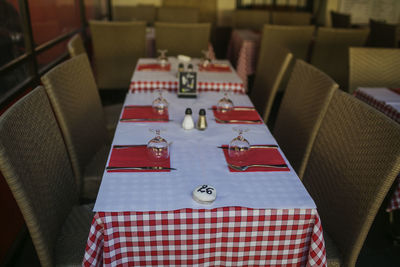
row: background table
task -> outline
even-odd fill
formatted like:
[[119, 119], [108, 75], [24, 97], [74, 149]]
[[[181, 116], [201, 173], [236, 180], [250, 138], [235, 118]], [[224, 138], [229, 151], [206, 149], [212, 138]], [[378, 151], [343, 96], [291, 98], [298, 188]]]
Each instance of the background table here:
[[231, 38], [228, 47], [227, 57], [230, 61], [235, 67], [239, 77], [243, 80], [244, 86], [249, 91], [248, 84], [248, 76], [255, 74], [256, 70], [260, 43], [261, 39], [261, 34], [255, 32], [251, 30], [239, 30], [237, 29], [232, 31]]
[[[387, 88], [359, 88], [355, 91], [354, 95], [361, 100], [372, 106], [397, 122], [400, 123], [400, 94]], [[400, 173], [397, 179], [397, 185], [392, 196], [388, 206], [386, 210], [389, 212], [393, 210], [397, 210], [400, 209]]]
[[[92, 223], [84, 260], [84, 266], [97, 265], [101, 263], [108, 265], [208, 265], [224, 266], [235, 265], [263, 265], [326, 266], [325, 248], [320, 220], [314, 203], [291, 167], [289, 172], [269, 172], [235, 173], [229, 172], [222, 151], [216, 146], [227, 143], [237, 134], [231, 129], [234, 125], [218, 124], [214, 121], [212, 112], [207, 112], [208, 126], [205, 132], [196, 130], [186, 131], [180, 127], [186, 107], [191, 107], [196, 115], [200, 108], [208, 108], [215, 104], [223, 94], [216, 92], [200, 92], [197, 99], [187, 99], [177, 98], [174, 91], [163, 93], [170, 104], [169, 116], [172, 121], [167, 123], [119, 123], [116, 132], [113, 144], [143, 144], [154, 136], [147, 130], [152, 127], [160, 127], [167, 130], [161, 135], [173, 143], [171, 147], [171, 164], [177, 171], [166, 173], [109, 173], [105, 172], [95, 207], [96, 214]], [[191, 199], [191, 191], [199, 184], [211, 184], [216, 187], [218, 194], [216, 201], [210, 205], [201, 205]], [[245, 125], [251, 130], [244, 135], [254, 144], [277, 144], [264, 124]], [[150, 90], [135, 91], [127, 95], [125, 105], [148, 105], [158, 95]], [[231, 93], [230, 97], [237, 106], [245, 106], [252, 105], [248, 97], [242, 93]], [[250, 208], [239, 204], [257, 199], [258, 206]], [[227, 200], [232, 201], [232, 194], [239, 205], [226, 205]], [[152, 75], [153, 79], [158, 79], [160, 75]]]

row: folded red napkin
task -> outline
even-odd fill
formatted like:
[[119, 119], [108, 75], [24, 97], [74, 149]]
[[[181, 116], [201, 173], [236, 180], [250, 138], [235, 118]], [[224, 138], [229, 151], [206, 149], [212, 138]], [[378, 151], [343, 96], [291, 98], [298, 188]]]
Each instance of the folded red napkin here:
[[152, 106], [141, 106], [127, 105], [129, 106], [124, 106], [124, 108], [121, 119], [121, 122], [168, 122], [169, 119], [168, 110], [167, 110], [162, 114], [157, 113], [153, 108]]
[[[113, 147], [111, 154], [109, 163], [107, 167], [163, 167], [170, 168], [170, 158], [163, 160], [155, 161], [147, 151], [147, 145], [141, 146], [125, 147], [121, 146]], [[107, 170], [107, 172], [168, 172], [171, 170], [122, 170]]]
[[[236, 159], [229, 157], [228, 150], [228, 145], [222, 145], [224, 153], [225, 158], [227, 163], [238, 166], [245, 166], [255, 164], [286, 164], [278, 149], [276, 148], [250, 148], [247, 152], [246, 157], [240, 161]], [[288, 167], [284, 168], [264, 167], [249, 167], [247, 170], [243, 171], [236, 170], [229, 167], [230, 172], [259, 172], [282, 171], [291, 171]]]
[[231, 69], [229, 65], [223, 64], [212, 63], [205, 66], [204, 66], [201, 64], [198, 65], [199, 69], [199, 71], [219, 72], [231, 72]]
[[171, 67], [170, 63], [164, 66], [161, 66], [161, 64], [155, 63], [152, 64], [139, 64], [138, 68], [136, 69], [139, 71], [170, 71]]
[[400, 88], [391, 88], [389, 89], [398, 94], [400, 94]]
[[[223, 113], [218, 111], [216, 106], [213, 106], [212, 108], [215, 117], [220, 120], [226, 121], [237, 120], [241, 120], [238, 122], [221, 122], [217, 120], [215, 121], [218, 123], [242, 124], [261, 124], [264, 122], [263, 121], [256, 110], [255, 109], [243, 110], [239, 109], [242, 108], [251, 108], [253, 107], [248, 107], [238, 106], [233, 108], [233, 110]], [[240, 122], [242, 121], [250, 121], [248, 122]], [[235, 110], [236, 107], [237, 110]], [[253, 121], [255, 122], [250, 122]]]

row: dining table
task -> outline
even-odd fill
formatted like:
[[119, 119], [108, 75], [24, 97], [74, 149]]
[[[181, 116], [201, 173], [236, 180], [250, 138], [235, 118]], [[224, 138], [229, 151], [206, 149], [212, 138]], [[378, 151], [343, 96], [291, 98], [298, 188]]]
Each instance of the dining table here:
[[[360, 87], [355, 90], [354, 96], [378, 110], [380, 111], [398, 123], [400, 123], [400, 88], [373, 87]], [[400, 174], [399, 174], [394, 185], [394, 189], [386, 210], [388, 212], [396, 210], [400, 210]]]
[[[155, 59], [139, 59], [132, 77], [130, 90], [127, 94], [114, 137], [94, 208], [95, 215], [92, 222], [83, 260], [83, 266], [287, 266], [327, 266], [325, 246], [321, 221], [315, 204], [262, 119], [245, 93], [244, 87], [229, 61], [225, 60], [213, 62], [206, 68], [198, 58], [184, 63], [185, 67], [191, 63], [197, 75], [197, 94], [195, 98], [178, 97], [178, 65], [183, 62], [170, 57], [167, 65], [162, 65]], [[236, 158], [230, 152], [230, 143], [238, 134], [238, 129], [242, 130], [243, 137], [251, 144], [244, 157]], [[192, 111], [192, 116], [195, 123], [201, 109], [206, 115], [207, 125], [205, 129], [183, 129], [181, 124], [189, 107]], [[148, 146], [150, 140], [155, 137], [168, 143], [168, 157], [158, 158]], [[205, 186], [212, 186], [217, 193], [213, 202], [197, 202], [193, 194]], [[226, 96], [235, 104], [227, 111], [218, 109], [218, 101]], [[168, 102], [168, 108], [161, 111], [153, 109], [153, 101], [160, 97]], [[244, 170], [233, 169], [232, 164], [257, 165]]]
[[243, 80], [244, 86], [248, 91], [252, 88], [248, 88], [248, 76], [254, 75], [256, 71], [257, 63], [258, 56], [261, 39], [261, 33], [253, 30], [247, 29], [234, 29], [232, 32], [227, 51], [227, 57], [234, 66], [239, 77]]

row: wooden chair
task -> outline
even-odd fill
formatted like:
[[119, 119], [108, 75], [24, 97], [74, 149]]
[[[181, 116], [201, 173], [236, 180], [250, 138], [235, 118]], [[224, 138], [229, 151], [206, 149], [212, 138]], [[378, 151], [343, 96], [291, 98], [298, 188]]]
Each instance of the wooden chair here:
[[367, 42], [367, 46], [374, 47], [397, 48], [399, 43], [399, 35], [400, 27], [399, 25], [389, 24], [382, 21], [378, 21], [376, 20], [370, 19], [369, 24], [370, 30], [370, 34]]
[[91, 72], [90, 65], [86, 55], [80, 55], [64, 62], [58, 65], [44, 75], [41, 79], [48, 95], [61, 129], [72, 164], [72, 165], [81, 197], [85, 199], [95, 199], [100, 184], [109, 150], [109, 140], [104, 118], [103, 111], [94, 78]]
[[48, 99], [42, 87], [38, 87], [9, 108], [0, 118], [0, 170], [9, 186], [14, 197], [22, 213], [38, 256], [42, 266], [76, 266], [81, 265], [91, 222], [93, 218], [92, 205], [78, 206], [78, 194], [66, 148]]
[[181, 7], [160, 7], [159, 9], [158, 7], [157, 17], [157, 21], [159, 22], [180, 23], [198, 23], [199, 21], [199, 11], [197, 8]]
[[180, 54], [186, 55], [192, 57], [203, 57], [202, 50], [208, 50], [209, 41], [211, 24], [207, 23], [173, 23], [155, 22], [156, 40], [156, 49], [168, 49], [168, 56], [176, 56]]
[[288, 67], [293, 56], [287, 49], [279, 46], [268, 46], [268, 43], [264, 38], [261, 42], [260, 52], [254, 85], [250, 97], [257, 110], [262, 117], [265, 123], [267, 123], [272, 106], [277, 92], [283, 77]]
[[275, 125], [273, 130], [273, 134], [289, 161], [301, 179], [302, 179], [304, 172], [315, 137], [330, 101], [334, 92], [339, 86], [327, 75], [313, 66], [301, 60], [297, 60], [281, 103]]
[[145, 21], [147, 25], [153, 25], [156, 19], [157, 11], [156, 7], [153, 5], [142, 5], [132, 6], [118, 5], [114, 5], [113, 8], [113, 20], [118, 21]]
[[349, 54], [349, 89], [350, 93], [354, 92], [359, 87], [391, 87], [395, 88], [400, 87], [400, 49], [378, 48], [371, 48], [351, 47]]
[[312, 17], [311, 13], [305, 12], [282, 11], [281, 11], [273, 11], [272, 14], [272, 24], [279, 25], [310, 25], [311, 23], [311, 17]]
[[133, 71], [136, 65], [137, 59], [141, 57], [145, 57], [145, 46], [146, 48], [145, 34], [146, 22], [119, 22], [97, 21], [90, 21], [89, 24], [92, 36], [95, 74], [97, 83], [99, 89], [128, 89]]
[[264, 25], [266, 24], [270, 24], [270, 12], [262, 10], [235, 10], [233, 14], [233, 28], [242, 29], [250, 29], [258, 31], [261, 31]]
[[331, 23], [333, 28], [351, 28], [351, 15], [349, 14], [341, 13], [333, 11], [330, 12], [331, 19]]
[[377, 212], [400, 170], [400, 125], [383, 114], [352, 96], [337, 89], [323, 119], [314, 143], [303, 178], [303, 183], [315, 202], [321, 219], [326, 246], [328, 266], [355, 266], [356, 261]]
[[[108, 132], [110, 137], [113, 137], [119, 118], [123, 105], [121, 104], [113, 104], [111, 105], [107, 105], [103, 106], [103, 109], [105, 117]], [[67, 46], [69, 53], [71, 58], [82, 54], [86, 54], [86, 51], [84, 47], [82, 39], [79, 34], [75, 34], [68, 43]]]
[[348, 65], [349, 55], [348, 55], [349, 47], [354, 46], [363, 46], [366, 42], [369, 31], [368, 29], [345, 29], [323, 28], [318, 28], [317, 36], [315, 41], [311, 58], [311, 64], [315, 66], [333, 78], [339, 85], [341, 89], [347, 90], [348, 84], [348, 77], [349, 69]]

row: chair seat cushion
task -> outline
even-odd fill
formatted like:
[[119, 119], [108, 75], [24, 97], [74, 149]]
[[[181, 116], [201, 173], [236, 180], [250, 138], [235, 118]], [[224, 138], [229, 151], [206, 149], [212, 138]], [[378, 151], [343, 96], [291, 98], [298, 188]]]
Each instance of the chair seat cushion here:
[[86, 167], [84, 172], [82, 198], [87, 199], [96, 199], [98, 190], [99, 188], [104, 171], [109, 151], [110, 151], [110, 145], [104, 145], [99, 149], [90, 162]]
[[56, 254], [56, 266], [82, 266], [82, 262], [89, 233], [92, 220], [94, 215], [93, 211], [94, 204], [88, 204], [90, 205], [75, 206], [73, 207], [64, 224], [61, 230], [60, 236], [57, 241]]
[[341, 265], [341, 257], [340, 253], [337, 248], [333, 241], [327, 233], [328, 232], [324, 232], [324, 238], [326, 250], [326, 254], [327, 259], [328, 267], [340, 267]]

